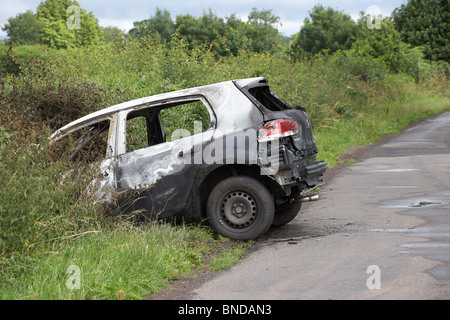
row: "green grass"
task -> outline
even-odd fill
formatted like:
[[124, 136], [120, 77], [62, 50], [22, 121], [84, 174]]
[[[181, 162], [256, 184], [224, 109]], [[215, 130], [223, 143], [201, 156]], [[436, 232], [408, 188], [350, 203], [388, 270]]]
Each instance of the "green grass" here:
[[[140, 227], [134, 227], [123, 225], [112, 230], [109, 228], [88, 234], [69, 244], [61, 246], [49, 251], [41, 250], [30, 255], [28, 261], [22, 262], [23, 270], [4, 270], [0, 299], [49, 299], [53, 300], [78, 299], [140, 299], [146, 295], [155, 293], [167, 286], [169, 282], [189, 273], [193, 268], [203, 268], [203, 257], [209, 252], [211, 245], [217, 241], [209, 228], [197, 226], [181, 226], [175, 227], [164, 224], [151, 223]], [[80, 269], [79, 288], [74, 287], [74, 273], [67, 273], [72, 265]]]
[[213, 271], [217, 271], [229, 268], [239, 262], [246, 253], [248, 248], [251, 245], [241, 244], [234, 248], [226, 249], [219, 252], [217, 256], [210, 261], [209, 266]]

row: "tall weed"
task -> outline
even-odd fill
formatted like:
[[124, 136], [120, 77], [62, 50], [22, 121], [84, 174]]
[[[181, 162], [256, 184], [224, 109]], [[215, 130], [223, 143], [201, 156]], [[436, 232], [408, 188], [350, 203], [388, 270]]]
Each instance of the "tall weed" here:
[[[85, 232], [95, 230], [98, 226], [98, 218], [89, 201], [85, 198], [90, 196], [83, 188], [87, 186], [89, 173], [78, 172], [70, 175], [65, 175], [68, 169], [62, 161], [53, 161], [49, 151], [47, 135], [39, 137], [33, 134], [25, 138], [20, 138], [1, 127], [0, 132], [1, 141], [0, 148], [1, 157], [0, 162], [0, 249], [1, 253], [16, 252], [26, 253], [39, 247], [45, 247], [54, 242], [69, 239]], [[42, 132], [48, 134], [49, 130]]]

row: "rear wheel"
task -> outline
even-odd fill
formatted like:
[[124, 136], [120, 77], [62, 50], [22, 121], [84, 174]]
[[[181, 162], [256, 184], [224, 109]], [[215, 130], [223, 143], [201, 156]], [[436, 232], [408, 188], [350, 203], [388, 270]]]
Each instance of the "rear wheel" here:
[[272, 197], [270, 193], [262, 183], [252, 178], [245, 176], [233, 176], [222, 181], [214, 187], [207, 200], [207, 214], [210, 225], [216, 232], [222, 235], [235, 240], [250, 240], [255, 239], [263, 235], [271, 226], [274, 216], [274, 205]]
[[293, 204], [289, 207], [283, 210], [276, 212], [274, 218], [272, 225], [272, 226], [277, 227], [282, 226], [292, 221], [298, 214], [301, 208], [302, 204], [303, 203], [299, 202]]

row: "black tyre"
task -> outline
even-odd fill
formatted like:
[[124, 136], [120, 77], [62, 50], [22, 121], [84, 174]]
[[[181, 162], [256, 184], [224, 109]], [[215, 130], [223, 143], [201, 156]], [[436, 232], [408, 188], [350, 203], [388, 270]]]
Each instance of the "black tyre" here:
[[300, 201], [299, 203], [295, 203], [291, 206], [281, 211], [276, 212], [271, 226], [278, 227], [282, 226], [290, 222], [297, 216], [300, 211], [302, 204]]
[[245, 176], [233, 176], [222, 181], [214, 187], [209, 196], [207, 202], [207, 214], [210, 225], [217, 233], [234, 240], [253, 240], [263, 235], [271, 226], [274, 216], [274, 205], [272, 197], [270, 193], [264, 185], [255, 179]]

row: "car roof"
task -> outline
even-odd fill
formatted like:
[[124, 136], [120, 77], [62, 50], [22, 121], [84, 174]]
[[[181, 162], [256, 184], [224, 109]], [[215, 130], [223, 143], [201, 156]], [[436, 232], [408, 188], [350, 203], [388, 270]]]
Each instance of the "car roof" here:
[[145, 97], [136, 99], [111, 106], [89, 114], [69, 123], [53, 133], [50, 137], [50, 140], [56, 141], [62, 138], [66, 135], [72, 132], [91, 125], [104, 120], [110, 117], [117, 112], [134, 108], [137, 106], [148, 104], [170, 98], [182, 97], [188, 95], [201, 95], [205, 92], [209, 92], [213, 89], [233, 83], [240, 88], [268, 85], [268, 79], [264, 77], [256, 77], [252, 78], [242, 79], [228, 81], [202, 86], [179, 90]]

